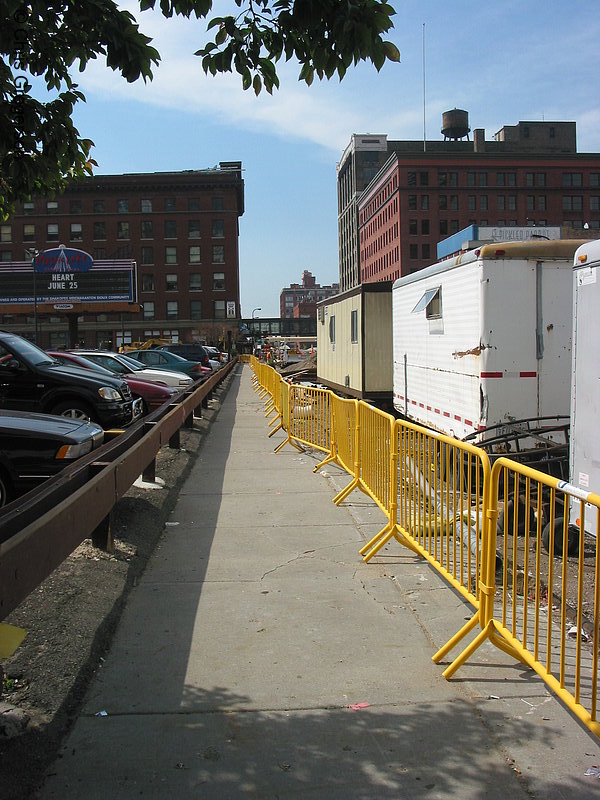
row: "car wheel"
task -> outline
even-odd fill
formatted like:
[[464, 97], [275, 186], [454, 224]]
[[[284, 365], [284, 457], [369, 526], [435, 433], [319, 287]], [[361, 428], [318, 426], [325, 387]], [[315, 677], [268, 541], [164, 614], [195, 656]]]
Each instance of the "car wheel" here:
[[78, 400], [74, 400], [72, 401], [65, 401], [56, 405], [52, 408], [50, 413], [57, 415], [64, 416], [72, 419], [84, 421], [96, 421], [94, 414], [87, 404]]
[[[579, 552], [579, 529], [573, 525], [569, 525], [567, 533], [567, 554], [570, 556], [576, 556]], [[561, 557], [563, 553], [563, 517], [557, 517], [554, 522], [554, 555]], [[542, 543], [545, 550], [549, 553], [550, 535], [550, 523], [548, 522], [545, 526], [542, 532]]]
[[10, 482], [4, 472], [0, 469], [0, 507], [5, 506], [12, 498], [12, 488]]

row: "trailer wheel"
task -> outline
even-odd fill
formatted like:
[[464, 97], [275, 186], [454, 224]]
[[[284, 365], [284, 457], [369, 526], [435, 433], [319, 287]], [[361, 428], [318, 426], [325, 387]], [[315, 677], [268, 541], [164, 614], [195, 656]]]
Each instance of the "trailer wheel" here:
[[[563, 517], [557, 517], [554, 522], [554, 555], [559, 557], [563, 555], [563, 528], [564, 522]], [[569, 525], [567, 533], [567, 556], [577, 556], [579, 552], [579, 529], [573, 525]], [[545, 526], [542, 532], [542, 543], [546, 552], [549, 552], [551, 527], [549, 521]]]

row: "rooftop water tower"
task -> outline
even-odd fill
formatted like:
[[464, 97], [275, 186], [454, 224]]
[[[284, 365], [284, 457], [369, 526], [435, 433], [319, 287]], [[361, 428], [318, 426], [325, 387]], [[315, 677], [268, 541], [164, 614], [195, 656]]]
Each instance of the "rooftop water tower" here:
[[464, 138], [468, 138], [470, 132], [468, 114], [467, 110], [455, 109], [443, 113], [442, 120], [442, 127], [441, 131], [444, 136], [444, 140], [459, 140]]

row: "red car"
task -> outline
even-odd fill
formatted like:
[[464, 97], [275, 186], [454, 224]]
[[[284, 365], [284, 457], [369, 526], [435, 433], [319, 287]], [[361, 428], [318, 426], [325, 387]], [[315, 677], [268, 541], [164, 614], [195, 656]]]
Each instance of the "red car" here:
[[[129, 386], [134, 398], [141, 398], [143, 406], [143, 415], [159, 407], [169, 400], [178, 393], [178, 389], [158, 382], [150, 381], [128, 375], [122, 377]], [[50, 350], [46, 353], [61, 363], [110, 374], [114, 377], [114, 373], [76, 353]]]

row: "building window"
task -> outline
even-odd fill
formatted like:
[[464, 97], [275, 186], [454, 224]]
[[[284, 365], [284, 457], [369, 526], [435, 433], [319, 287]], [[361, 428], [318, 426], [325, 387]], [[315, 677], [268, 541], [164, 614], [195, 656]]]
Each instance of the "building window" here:
[[421, 221], [421, 234], [424, 235], [428, 235], [430, 231], [429, 219], [424, 219], [422, 220]]
[[417, 208], [417, 195], [409, 195], [408, 198], [408, 206], [409, 210], [416, 210]]
[[213, 196], [211, 199], [211, 209], [214, 211], [220, 211], [224, 210], [224, 200], [222, 196]]
[[172, 212], [176, 210], [176, 199], [174, 198], [165, 198], [164, 204], [164, 208], [165, 212]]
[[166, 304], [166, 319], [171, 320], [178, 319], [178, 301], [168, 301]]
[[11, 225], [7, 224], [8, 225], [0, 225], [0, 242], [12, 242], [12, 229]]
[[429, 196], [427, 195], [421, 195], [421, 199], [420, 206], [421, 210], [429, 210]]
[[117, 212], [121, 214], [122, 213], [128, 213], [129, 211], [129, 203], [127, 199], [118, 199], [117, 202]]
[[82, 233], [82, 223], [71, 223], [70, 228], [70, 237], [71, 241], [82, 241], [83, 238]]
[[178, 287], [178, 278], [177, 274], [167, 274], [166, 277], [166, 284], [165, 282], [166, 291], [177, 291]]
[[24, 224], [23, 229], [23, 242], [35, 242], [35, 224]]
[[71, 214], [77, 214], [82, 212], [82, 204], [81, 200], [71, 200], [69, 204], [69, 210]]
[[358, 310], [352, 310], [351, 313], [351, 343], [358, 343]]
[[224, 220], [220, 220], [212, 220], [212, 238], [224, 238]]
[[213, 290], [218, 291], [225, 290], [225, 277], [224, 273], [220, 272], [214, 272], [213, 275]]
[[27, 201], [23, 203], [23, 210], [24, 214], [33, 214], [35, 210], [34, 202], [32, 201]]
[[106, 232], [105, 227], [106, 227], [104, 222], [94, 222], [93, 227], [93, 240], [106, 240]]
[[448, 233], [448, 221], [442, 218], [439, 222], [439, 234], [444, 235]]
[[480, 172], [482, 173], [478, 173], [478, 185], [481, 187], [487, 187], [488, 183], [488, 174], [485, 172]]
[[141, 221], [141, 239], [153, 239], [153, 221]]
[[450, 233], [453, 234], [459, 231], [459, 221], [455, 219], [454, 219], [450, 221]]
[[155, 304], [153, 301], [143, 302], [143, 319], [150, 320], [155, 318]]
[[590, 173], [589, 177], [590, 187], [595, 188], [599, 186], [600, 186], [600, 173]]
[[150, 199], [141, 199], [141, 212], [144, 213], [152, 213], [152, 200]]
[[590, 199], [590, 210], [593, 211], [599, 211], [600, 209], [600, 197], [598, 196], [591, 196]]
[[563, 211], [579, 211], [583, 210], [583, 200], [582, 196], [572, 196], [564, 195], [563, 198]]
[[142, 273], [142, 292], [153, 292], [155, 287], [154, 282], [154, 275], [150, 273]]
[[516, 210], [517, 208], [517, 197], [509, 194], [508, 199], [508, 209], [511, 210]]
[[201, 250], [200, 246], [189, 246], [189, 264], [197, 264], [201, 263]]
[[410, 259], [418, 259], [418, 245], [416, 244], [410, 244], [409, 249], [409, 253]]
[[416, 172], [412, 171], [408, 171], [407, 176], [407, 182], [408, 186], [415, 186], [417, 185], [417, 181]]
[[458, 210], [459, 206], [459, 204], [458, 195], [451, 195], [450, 198], [450, 209], [453, 210]]
[[480, 210], [485, 211], [489, 210], [488, 209], [488, 196], [486, 195], [481, 195], [480, 198]]
[[535, 177], [533, 172], [527, 172], [526, 175], [526, 186], [529, 187], [533, 187], [534, 185], [534, 177]]
[[538, 187], [545, 187], [546, 185], [546, 173], [537, 173], [537, 183]]
[[422, 258], [425, 259], [430, 259], [431, 255], [430, 245], [427, 243], [422, 245]]
[[94, 260], [102, 259], [106, 257], [106, 248], [104, 247], [94, 247], [92, 255]]
[[190, 291], [196, 290], [197, 291], [202, 289], [201, 273], [190, 273], [189, 278], [189, 287]]
[[97, 199], [93, 200], [93, 211], [96, 213], [103, 213], [105, 210], [105, 201], [102, 199]]
[[174, 246], [165, 247], [165, 264], [177, 264], [177, 248]]
[[545, 195], [542, 195], [538, 196], [538, 210], [541, 211], [546, 211], [547, 209], [547, 200]]
[[47, 223], [47, 241], [51, 242], [55, 242], [59, 240], [59, 227], [57, 223]]
[[188, 220], [188, 238], [201, 238], [200, 220]]
[[164, 220], [164, 239], [172, 239], [177, 238], [177, 224], [175, 220]]
[[224, 245], [213, 245], [212, 250], [212, 263], [225, 263], [224, 249]]
[[476, 210], [476, 196], [474, 195], [469, 195], [468, 198], [468, 211], [472, 211]]
[[225, 318], [226, 314], [226, 309], [225, 300], [215, 300], [213, 306], [213, 313], [215, 319], [221, 319]]
[[200, 200], [199, 198], [189, 198], [188, 201], [188, 211], [194, 211], [192, 212], [201, 211]]
[[46, 209], [47, 213], [51, 213], [49, 214], [56, 213], [58, 210], [58, 202], [55, 200], [48, 200], [46, 203]]
[[441, 186], [447, 186], [447, 173], [445, 172], [440, 172], [442, 171], [438, 172], [438, 185]]
[[0, 251], [0, 261], [4, 262], [8, 262], [12, 261], [12, 251], [10, 250], [4, 250]]
[[467, 174], [467, 185], [470, 187], [474, 187], [476, 184], [476, 173], [473, 171], [468, 171]]
[[412, 235], [417, 235], [418, 231], [418, 223], [416, 219], [410, 219], [409, 222], [409, 234]]
[[154, 252], [152, 246], [141, 247], [141, 263], [146, 265], [149, 264], [154, 264]]
[[498, 196], [497, 199], [497, 206], [499, 211], [502, 211], [506, 210], [506, 200], [505, 196]]
[[562, 186], [567, 188], [572, 187], [580, 187], [583, 185], [582, 178], [582, 173], [562, 173]]
[[117, 239], [130, 239], [129, 221], [121, 221], [117, 223]]
[[446, 195], [439, 195], [438, 201], [439, 209], [442, 210], [447, 210], [448, 206], [448, 199]]
[[421, 171], [419, 174], [420, 185], [423, 186], [427, 186], [429, 185], [428, 176], [429, 175], [428, 171]]
[[190, 303], [190, 319], [195, 320], [202, 320], [202, 301], [196, 300], [192, 300]]
[[527, 211], [531, 211], [535, 210], [535, 196], [529, 195], [527, 197]]

